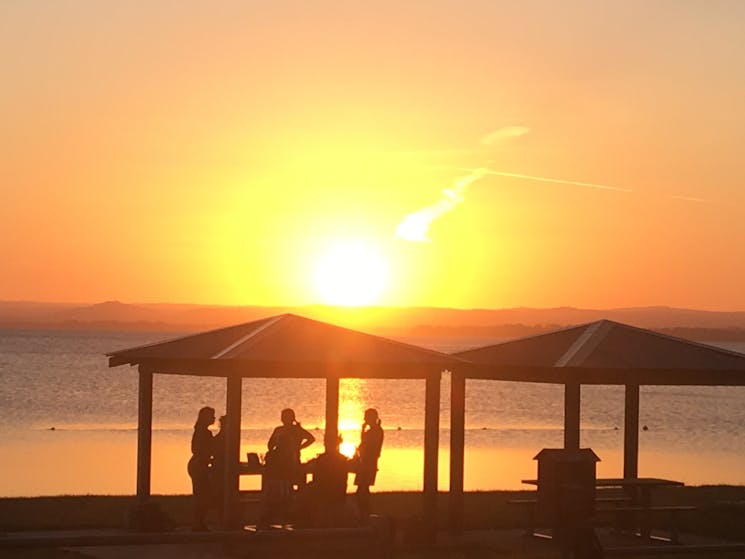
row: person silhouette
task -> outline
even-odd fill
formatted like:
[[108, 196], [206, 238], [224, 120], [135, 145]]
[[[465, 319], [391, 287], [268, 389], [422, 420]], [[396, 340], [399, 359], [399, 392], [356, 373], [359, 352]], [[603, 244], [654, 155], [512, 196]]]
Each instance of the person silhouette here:
[[207, 531], [206, 517], [211, 498], [210, 479], [211, 464], [213, 453], [213, 436], [209, 428], [215, 421], [215, 408], [205, 406], [199, 410], [191, 441], [191, 449], [192, 455], [187, 466], [187, 470], [192, 482], [194, 501], [194, 516], [193, 531]]
[[356, 450], [357, 468], [354, 483], [357, 487], [356, 497], [361, 523], [367, 523], [370, 511], [370, 486], [374, 485], [378, 468], [378, 461], [383, 446], [384, 433], [377, 410], [373, 408], [365, 410], [360, 443]]
[[301, 479], [300, 458], [300, 451], [314, 443], [315, 437], [300, 425], [292, 408], [282, 409], [281, 416], [282, 425], [275, 428], [267, 443], [268, 450], [265, 459], [266, 466], [264, 477], [265, 501], [265, 512], [262, 524], [266, 524], [267, 520], [279, 518], [283, 521], [289, 507], [293, 485], [304, 483]]

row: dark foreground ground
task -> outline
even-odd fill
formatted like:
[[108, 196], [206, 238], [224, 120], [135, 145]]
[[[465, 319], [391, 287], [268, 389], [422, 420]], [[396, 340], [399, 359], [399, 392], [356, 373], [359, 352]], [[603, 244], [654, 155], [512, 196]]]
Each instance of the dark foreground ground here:
[[[507, 504], [508, 500], [533, 496], [530, 492], [499, 491], [467, 493], [465, 497], [465, 537], [454, 541], [446, 535], [448, 495], [441, 494], [439, 500], [440, 535], [437, 548], [423, 546], [417, 535], [420, 524], [422, 497], [415, 493], [377, 493], [373, 498], [374, 512], [392, 518], [397, 531], [396, 548], [389, 555], [402, 559], [429, 558], [534, 557], [556, 557], [558, 552], [551, 546], [525, 538], [520, 530], [526, 521], [523, 512]], [[11, 533], [68, 530], [96, 530], [121, 529], [125, 527], [134, 498], [121, 496], [60, 496], [56, 497], [0, 499], [0, 538], [10, 537]], [[673, 488], [655, 493], [655, 499], [666, 504], [696, 505], [697, 509], [679, 516], [678, 525], [684, 541], [699, 543], [712, 541], [745, 542], [745, 487], [720, 486]], [[147, 558], [151, 557], [210, 558], [227, 557], [223, 548], [208, 545], [192, 546], [188, 553], [172, 545], [148, 550], [143, 548], [101, 548], [0, 550], [0, 558], [59, 559], [80, 559], [91, 555], [105, 559]], [[154, 496], [154, 501], [158, 503], [177, 529], [185, 530], [191, 519], [191, 498], [187, 496]], [[357, 559], [376, 554], [374, 549], [324, 551], [310, 548], [299, 554], [290, 550], [281, 551], [270, 547], [260, 552], [260, 557], [351, 557]], [[745, 558], [744, 552], [699, 552], [684, 555], [699, 558], [708, 557]], [[249, 504], [245, 511], [247, 523], [256, 522], [257, 504]], [[607, 534], [610, 521], [598, 518], [599, 530]], [[233, 556], [249, 557], [253, 554], [238, 550]], [[663, 525], [668, 519], [661, 518]]]

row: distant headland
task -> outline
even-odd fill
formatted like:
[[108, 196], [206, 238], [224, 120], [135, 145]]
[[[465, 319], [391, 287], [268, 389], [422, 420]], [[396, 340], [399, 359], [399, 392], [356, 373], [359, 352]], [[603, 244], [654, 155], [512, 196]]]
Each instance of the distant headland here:
[[745, 341], [745, 311], [712, 311], [666, 307], [645, 307], [602, 309], [583, 309], [571, 307], [543, 308], [465, 309], [426, 307], [334, 307], [319, 305], [291, 307], [245, 306], [219, 306], [188, 304], [135, 304], [112, 301], [92, 304], [51, 303], [22, 301], [0, 301], [0, 328], [27, 329], [121, 330], [187, 332], [221, 327], [284, 313], [293, 313], [387, 336], [475, 337], [505, 339], [540, 333], [565, 326], [607, 319], [656, 330], [669, 335], [700, 341]]

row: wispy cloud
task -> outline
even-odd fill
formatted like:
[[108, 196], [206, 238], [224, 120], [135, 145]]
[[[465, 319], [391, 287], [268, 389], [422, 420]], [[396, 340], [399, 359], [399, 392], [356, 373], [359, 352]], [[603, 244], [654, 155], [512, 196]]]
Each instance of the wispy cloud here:
[[[400, 238], [414, 242], [430, 242], [428, 234], [430, 226], [434, 220], [451, 211], [463, 202], [465, 192], [472, 183], [491, 173], [489, 169], [483, 168], [467, 169], [468, 174], [458, 178], [451, 187], [442, 191], [442, 197], [431, 205], [409, 214], [400, 222], [396, 229], [396, 235]], [[526, 126], [504, 126], [481, 136], [480, 144], [486, 146], [492, 146], [516, 137], [522, 136], [530, 132], [530, 128]]]
[[486, 134], [481, 138], [480, 143], [484, 145], [494, 145], [513, 138], [525, 135], [532, 130], [526, 126], [505, 126], [492, 131]]
[[469, 174], [458, 178], [451, 187], [442, 191], [442, 197], [434, 203], [422, 209], [407, 215], [396, 228], [396, 235], [405, 240], [415, 242], [431, 242], [428, 235], [429, 227], [433, 221], [457, 207], [464, 199], [464, 195], [469, 185], [485, 176], [489, 172], [487, 168], [468, 169]]
[[701, 198], [688, 196], [678, 195], [671, 195], [671, 198], [679, 200], [695, 202], [706, 202], [706, 200]]

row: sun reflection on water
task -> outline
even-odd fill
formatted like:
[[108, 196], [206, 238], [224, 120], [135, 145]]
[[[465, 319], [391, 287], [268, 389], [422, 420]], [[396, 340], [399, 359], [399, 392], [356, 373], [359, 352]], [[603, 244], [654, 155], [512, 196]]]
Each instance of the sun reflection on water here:
[[342, 437], [342, 443], [340, 447], [341, 453], [349, 457], [353, 456], [360, 439], [364, 410], [370, 407], [366, 397], [368, 393], [366, 380], [353, 378], [341, 379], [339, 387], [339, 432]]

